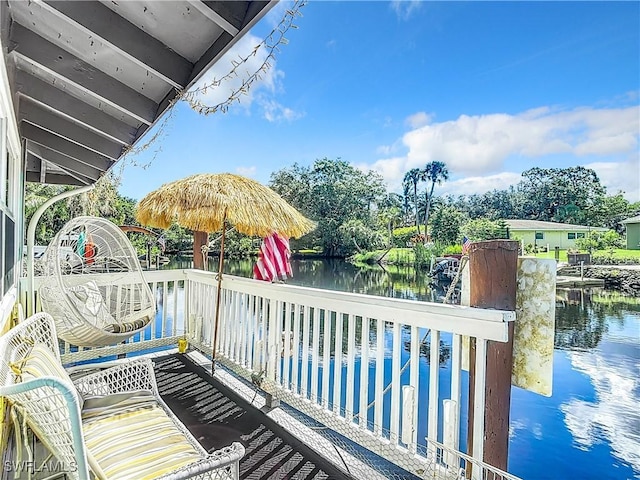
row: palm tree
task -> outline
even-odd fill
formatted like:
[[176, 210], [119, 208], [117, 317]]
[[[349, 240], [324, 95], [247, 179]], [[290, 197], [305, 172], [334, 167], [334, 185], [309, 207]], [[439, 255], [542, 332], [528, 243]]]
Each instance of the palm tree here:
[[403, 196], [396, 193], [388, 193], [379, 205], [378, 216], [380, 223], [384, 225], [387, 229], [389, 246], [392, 246], [393, 242], [393, 229], [395, 225], [403, 220], [403, 216], [402, 205], [404, 200]]
[[413, 187], [413, 199], [415, 214], [415, 219], [417, 230], [417, 234], [420, 235], [420, 228], [419, 217], [417, 208], [418, 204], [417, 197], [417, 188], [418, 184], [421, 180], [422, 175], [421, 170], [417, 168], [413, 168], [407, 172], [404, 176], [403, 181], [403, 185], [406, 196], [410, 188]]
[[425, 216], [425, 242], [427, 237], [427, 228], [433, 198], [433, 194], [436, 183], [440, 185], [441, 183], [449, 178], [449, 173], [445, 163], [440, 161], [434, 161], [428, 163], [420, 173], [420, 179], [423, 181], [430, 182], [430, 187], [425, 192], [425, 201], [426, 205]]

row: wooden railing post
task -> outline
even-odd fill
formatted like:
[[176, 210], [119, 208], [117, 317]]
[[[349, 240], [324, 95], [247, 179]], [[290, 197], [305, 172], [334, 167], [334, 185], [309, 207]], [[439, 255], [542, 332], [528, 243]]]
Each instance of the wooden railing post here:
[[[487, 347], [486, 383], [485, 392], [483, 455], [484, 462], [506, 471], [508, 456], [510, 402], [511, 392], [511, 375], [513, 359], [513, 344], [514, 322], [510, 322], [508, 330], [509, 338], [506, 343], [489, 341]], [[492, 240], [472, 244], [469, 251], [470, 287], [470, 307], [514, 311], [516, 307], [516, 284], [518, 249], [518, 241]], [[468, 453], [473, 451], [472, 442], [480, 440], [472, 429], [473, 421], [472, 414], [473, 391], [475, 384], [475, 358], [470, 359], [470, 382], [469, 434]], [[471, 356], [474, 357], [475, 352], [472, 345]]]
[[208, 233], [200, 231], [193, 231], [193, 263], [195, 269], [202, 269], [206, 270], [207, 267], [204, 262], [202, 250], [203, 246], [208, 244]]

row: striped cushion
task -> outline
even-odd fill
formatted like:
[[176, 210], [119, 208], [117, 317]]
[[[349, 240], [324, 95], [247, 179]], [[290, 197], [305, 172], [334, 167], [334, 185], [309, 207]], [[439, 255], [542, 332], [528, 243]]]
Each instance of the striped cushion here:
[[131, 410], [138, 410], [142, 408], [156, 406], [157, 402], [151, 391], [147, 390], [138, 390], [136, 391], [121, 392], [102, 396], [88, 396], [84, 397], [84, 403], [82, 411], [82, 416], [83, 422], [95, 421], [115, 414], [124, 413]]
[[[15, 404], [18, 410], [23, 410], [26, 422], [34, 433], [48, 449], [52, 451], [57, 450], [54, 446], [57, 441], [69, 440], [71, 437], [68, 405], [64, 397], [58, 390], [48, 386], [44, 386], [25, 393], [26, 405]], [[54, 377], [67, 382], [72, 389], [72, 382], [56, 356], [49, 347], [41, 343], [36, 343], [26, 349], [23, 358], [10, 365], [15, 377], [15, 383], [25, 382], [42, 377]], [[81, 409], [82, 406], [82, 398], [76, 394], [76, 399]], [[29, 344], [28, 340], [23, 340], [24, 344]], [[33, 405], [38, 405], [34, 409]]]
[[[24, 358], [13, 364], [13, 369], [17, 376], [21, 376], [23, 381], [46, 376], [59, 378], [72, 383], [68, 375], [53, 352], [45, 345], [37, 342], [26, 354]], [[21, 381], [18, 377], [15, 381]]]
[[[131, 396], [116, 394], [114, 399], [86, 399], [85, 408], [83, 412], [83, 429], [92, 469], [100, 478], [123, 480], [127, 479], [136, 480], [152, 479], [198, 461], [202, 456], [185, 438], [183, 434], [157, 403], [150, 400], [151, 393], [132, 392]], [[136, 404], [136, 398], [140, 401]]]

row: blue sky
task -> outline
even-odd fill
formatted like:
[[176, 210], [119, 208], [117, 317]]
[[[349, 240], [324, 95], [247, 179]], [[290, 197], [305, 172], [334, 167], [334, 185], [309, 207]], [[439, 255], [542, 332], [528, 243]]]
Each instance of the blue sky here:
[[[302, 10], [303, 17], [295, 22], [299, 29], [290, 31], [271, 69], [251, 91], [225, 113], [202, 117], [180, 102], [166, 130], [151, 147], [133, 159], [139, 164], [151, 163], [145, 168], [128, 164], [123, 170], [121, 194], [137, 199], [166, 183], [198, 172], [228, 172], [244, 174], [266, 184], [271, 173], [297, 162], [307, 166], [318, 158], [341, 158], [365, 170], [380, 171], [390, 190], [399, 191], [404, 172], [434, 160], [445, 161], [452, 177], [436, 193], [473, 194], [518, 183], [521, 172], [535, 166], [547, 168], [580, 165], [595, 169], [610, 194], [623, 190], [630, 201], [640, 201], [640, 2], [381, 2], [311, 0]], [[218, 78], [231, 70], [231, 59], [256, 46], [281, 18], [287, 2], [273, 8], [204, 79]], [[228, 95], [228, 86], [222, 86], [201, 99], [213, 105]], [[265, 55], [261, 50], [245, 69], [250, 72]]]

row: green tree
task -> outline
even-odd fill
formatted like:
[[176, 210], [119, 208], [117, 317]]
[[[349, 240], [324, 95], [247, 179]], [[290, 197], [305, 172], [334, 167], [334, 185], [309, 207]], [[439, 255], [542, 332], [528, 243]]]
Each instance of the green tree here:
[[[57, 231], [59, 231], [71, 217], [69, 206], [69, 199], [55, 203], [46, 210], [41, 217], [36, 228], [35, 237], [36, 244], [43, 245], [47, 245], [51, 240]], [[71, 187], [33, 183], [27, 183], [25, 189], [25, 214], [26, 222], [25, 226], [28, 226], [35, 211], [47, 200], [63, 192], [71, 189]]]
[[604, 197], [602, 202], [598, 205], [597, 212], [598, 224], [622, 234], [625, 232], [625, 227], [621, 222], [626, 219], [634, 216], [640, 213], [640, 202], [632, 203], [625, 199], [621, 191], [615, 195], [611, 195]]
[[472, 241], [480, 241], [506, 238], [507, 226], [503, 220], [498, 220], [494, 221], [487, 218], [479, 218], [471, 220], [462, 226], [462, 233]]
[[513, 218], [519, 218], [519, 195], [512, 186], [505, 190], [494, 190], [480, 194], [476, 194], [461, 198], [457, 204], [460, 209], [464, 211], [472, 218], [477, 218], [484, 217], [493, 220]]
[[[425, 216], [425, 233], [428, 232], [427, 228], [429, 221], [430, 211], [433, 201], [433, 195], [436, 184], [440, 185], [444, 181], [448, 180], [449, 176], [448, 170], [444, 162], [438, 161], [432, 161], [427, 164], [421, 172], [421, 179], [427, 182], [428, 185], [425, 191], [425, 201], [426, 205]], [[426, 240], [426, 234], [425, 236], [425, 242]]]
[[594, 231], [585, 237], [577, 239], [575, 242], [577, 247], [582, 250], [588, 250], [588, 251], [621, 248], [624, 246], [624, 241], [621, 235], [612, 229], [605, 232]]
[[523, 180], [518, 184], [518, 191], [523, 195], [522, 218], [561, 222], [568, 220], [578, 221], [583, 219], [586, 224], [596, 226], [598, 223], [597, 210], [605, 195], [605, 189], [601, 184], [597, 174], [591, 169], [580, 167], [542, 169], [536, 167], [522, 173]]
[[444, 205], [435, 210], [431, 219], [431, 236], [434, 242], [444, 245], [451, 245], [458, 244], [461, 237], [461, 227], [467, 217], [459, 210], [455, 207], [450, 205]]
[[386, 229], [388, 242], [387, 243], [390, 248], [393, 244], [393, 229], [403, 221], [403, 214], [402, 207], [404, 199], [401, 195], [394, 193], [388, 193], [379, 206], [378, 213], [377, 213], [379, 225], [382, 228]]
[[378, 231], [365, 224], [361, 219], [351, 219], [342, 224], [338, 230], [342, 238], [342, 244], [343, 252], [347, 255], [358, 252], [361, 253], [365, 251], [378, 249], [383, 247], [385, 242], [384, 236]]
[[162, 234], [166, 242], [166, 252], [177, 252], [186, 251], [190, 253], [192, 249], [193, 235], [191, 231], [180, 226], [174, 223], [167, 229], [162, 232]]
[[317, 221], [318, 225], [314, 231], [304, 237], [304, 241], [301, 246], [313, 247], [320, 246], [326, 256], [345, 256], [351, 249], [345, 247], [340, 229], [342, 225], [351, 220], [358, 220], [371, 229], [375, 224], [375, 213], [387, 194], [381, 176], [374, 172], [364, 172], [339, 159], [333, 160], [325, 158], [317, 160], [309, 168], [297, 165], [272, 173], [269, 186], [286, 200], [308, 217]]
[[409, 197], [408, 196], [411, 190], [413, 191], [412, 200], [414, 207], [415, 220], [415, 224], [417, 228], [417, 234], [420, 235], [420, 226], [418, 210], [418, 193], [417, 195], [418, 184], [422, 179], [422, 174], [421, 170], [417, 168], [413, 168], [407, 172], [404, 176], [403, 181], [403, 188], [405, 197]]
[[620, 233], [624, 233], [624, 226], [621, 221], [640, 213], [640, 203], [630, 204], [624, 197], [622, 192], [615, 195], [604, 195], [605, 189], [600, 184], [599, 180], [593, 171], [582, 167], [574, 167], [565, 169], [531, 169], [523, 174], [523, 180], [515, 187], [511, 186], [507, 189], [466, 196], [462, 195], [450, 202], [471, 218], [487, 218], [491, 220], [520, 218], [525, 219], [535, 219], [568, 223], [607, 227]]
[[[106, 218], [119, 225], [139, 225], [135, 218], [135, 200], [121, 196], [117, 190], [117, 180], [111, 175], [107, 174], [100, 179], [92, 191], [56, 202], [46, 210], [40, 219], [36, 231], [36, 243], [43, 245], [48, 244], [56, 233], [72, 218], [81, 215], [91, 215]], [[27, 220], [27, 225], [36, 210], [46, 201], [56, 195], [76, 188], [65, 186], [50, 185], [35, 183], [27, 183], [25, 189], [25, 216]], [[132, 242], [138, 247], [140, 242]]]

